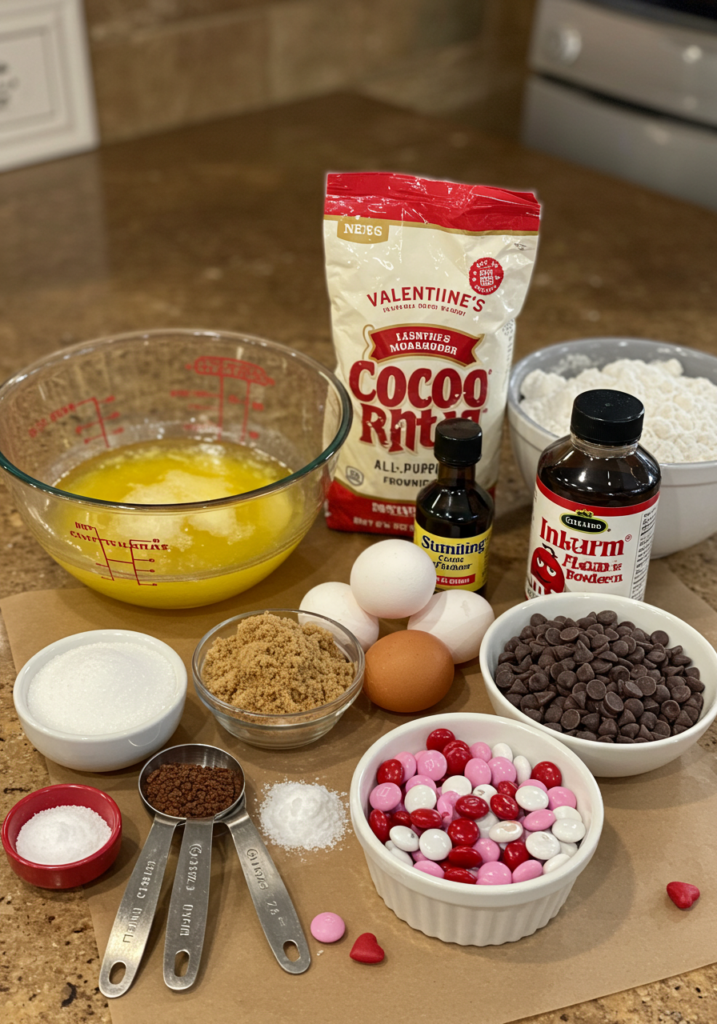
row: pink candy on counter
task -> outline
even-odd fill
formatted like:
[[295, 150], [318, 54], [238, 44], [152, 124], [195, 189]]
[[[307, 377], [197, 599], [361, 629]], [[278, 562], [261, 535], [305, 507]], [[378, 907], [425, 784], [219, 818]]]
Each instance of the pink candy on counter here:
[[[586, 831], [574, 792], [562, 785], [562, 775], [558, 766], [546, 760], [532, 767], [526, 757], [514, 753], [506, 743], [496, 743], [492, 749], [482, 741], [468, 745], [443, 728], [428, 735], [424, 751], [399, 753], [391, 760], [393, 772], [396, 760], [404, 767], [401, 783], [378, 783], [368, 795], [373, 812], [369, 819], [371, 829], [394, 857], [407, 866], [437, 878], [462, 884], [503, 885], [524, 882], [561, 869], [574, 856]], [[384, 765], [379, 767], [379, 777], [385, 777]], [[383, 813], [380, 821], [374, 817], [377, 810]], [[386, 825], [390, 830], [390, 838], [386, 839]]]
[[332, 912], [323, 912], [313, 918], [310, 925], [310, 929], [312, 936], [322, 943], [333, 943], [342, 938], [345, 932], [345, 924], [342, 918], [338, 915]]

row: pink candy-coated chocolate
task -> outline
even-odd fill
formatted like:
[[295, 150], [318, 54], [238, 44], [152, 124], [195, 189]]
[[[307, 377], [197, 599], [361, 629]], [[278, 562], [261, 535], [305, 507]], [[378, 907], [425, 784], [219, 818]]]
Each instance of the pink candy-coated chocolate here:
[[510, 884], [512, 880], [512, 875], [510, 869], [504, 864], [498, 861], [494, 862], [483, 863], [478, 869], [477, 878], [478, 884], [483, 885], [501, 885]]
[[522, 823], [524, 828], [529, 831], [547, 831], [554, 823], [556, 819], [554, 814], [549, 808], [532, 811], [523, 818]]
[[517, 779], [517, 771], [513, 763], [505, 757], [493, 757], [488, 763], [491, 773], [491, 781], [492, 785], [496, 786], [498, 782], [505, 780], [513, 782]]
[[427, 785], [436, 792], [437, 792], [436, 782], [431, 778], [427, 776], [419, 774], [414, 774], [405, 784], [405, 792], [407, 792], [415, 786], [418, 785]]
[[488, 837], [484, 837], [479, 839], [472, 847], [482, 856], [484, 863], [496, 862], [500, 859], [501, 851], [500, 846]]
[[426, 874], [442, 879], [444, 876], [444, 872], [437, 862], [427, 860], [422, 860], [414, 863], [414, 868]]
[[549, 808], [553, 811], [556, 807], [563, 806], [567, 806], [573, 808], [577, 808], [577, 800], [575, 794], [568, 788], [561, 786], [556, 786], [548, 790], [549, 804]]
[[532, 778], [522, 783], [518, 786], [518, 790], [524, 786], [532, 786], [540, 788], [547, 793], [548, 789], [544, 783], [539, 780]]
[[[444, 820], [444, 824], [449, 824], [458, 817], [455, 811], [455, 801], [449, 800], [449, 795], [448, 793], [439, 797], [435, 808]], [[458, 797], [457, 792], [454, 796]]]
[[446, 775], [447, 765], [446, 759], [440, 751], [436, 750], [428, 750], [416, 754], [416, 765], [419, 776], [427, 776], [435, 782]]
[[369, 802], [372, 808], [384, 811], [390, 811], [396, 808], [401, 801], [402, 795], [401, 790], [395, 783], [382, 783], [373, 788], [369, 796]]
[[472, 757], [484, 760], [486, 763], [490, 761], [492, 757], [492, 752], [490, 747], [483, 742], [477, 742], [472, 744], [469, 749]]
[[523, 882], [543, 875], [543, 866], [538, 860], [530, 859], [519, 865], [512, 874], [512, 879], [514, 883]]
[[328, 943], [332, 943], [338, 941], [345, 934], [345, 924], [342, 918], [337, 914], [330, 912], [323, 912], [313, 918], [310, 924], [310, 929], [311, 933], [319, 942]]
[[418, 850], [411, 853], [411, 856], [414, 862], [425, 861], [428, 859], [420, 850]]
[[455, 807], [456, 802], [460, 799], [460, 795], [457, 791], [453, 790], [447, 790], [444, 794], [441, 790], [441, 798], [446, 800], [450, 803], [452, 807]]
[[416, 763], [414, 755], [409, 752], [404, 751], [394, 755], [395, 759], [399, 761], [402, 765], [404, 770], [404, 783], [416, 774]]
[[466, 764], [464, 768], [463, 773], [470, 782], [474, 788], [480, 785], [491, 783], [492, 775], [491, 770], [487, 762], [481, 758], [472, 757]]

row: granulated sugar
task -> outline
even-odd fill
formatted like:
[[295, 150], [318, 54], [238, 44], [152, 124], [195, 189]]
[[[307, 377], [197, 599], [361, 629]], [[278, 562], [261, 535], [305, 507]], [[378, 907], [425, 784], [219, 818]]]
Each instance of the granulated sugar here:
[[343, 837], [347, 827], [347, 812], [340, 795], [322, 785], [288, 781], [271, 786], [265, 793], [265, 798], [260, 808], [260, 824], [265, 835], [275, 844], [289, 850], [312, 850], [334, 847]]
[[38, 864], [61, 865], [83, 860], [103, 847], [111, 837], [111, 831], [105, 820], [91, 808], [77, 805], [62, 805], [38, 812], [24, 824], [17, 835], [16, 844], [17, 853], [24, 858]]
[[584, 370], [572, 379], [536, 370], [526, 376], [521, 386], [521, 409], [539, 424], [561, 438], [569, 433], [570, 419], [574, 398], [583, 391], [604, 388], [624, 391], [639, 398], [645, 406], [645, 424], [640, 444], [661, 463], [701, 462], [717, 459], [717, 387], [704, 377], [692, 378], [685, 376], [680, 362], [675, 359], [646, 363], [641, 360], [621, 359], [608, 364], [600, 370], [595, 368]]
[[27, 702], [31, 714], [39, 724], [64, 733], [92, 736], [122, 731], [152, 720], [170, 705], [177, 693], [177, 682], [172, 665], [159, 652], [140, 644], [129, 642], [98, 642], [68, 650], [55, 656], [36, 673], [28, 689]]

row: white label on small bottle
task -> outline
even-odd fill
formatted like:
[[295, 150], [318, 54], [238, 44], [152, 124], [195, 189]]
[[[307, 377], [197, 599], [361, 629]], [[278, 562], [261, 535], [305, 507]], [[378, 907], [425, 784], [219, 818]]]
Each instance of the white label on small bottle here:
[[531, 598], [550, 593], [575, 592], [590, 592], [620, 595], [642, 600], [644, 596], [659, 495], [638, 504], [621, 507], [596, 506], [560, 498], [536, 478], [531, 527], [526, 586], [526, 596]]

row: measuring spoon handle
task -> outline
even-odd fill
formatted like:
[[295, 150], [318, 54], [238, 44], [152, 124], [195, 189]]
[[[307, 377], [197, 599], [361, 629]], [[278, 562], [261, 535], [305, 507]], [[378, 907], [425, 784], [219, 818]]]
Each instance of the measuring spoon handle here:
[[[172, 892], [167, 922], [163, 967], [163, 975], [166, 986], [176, 991], [186, 990], [195, 982], [199, 969], [207, 920], [211, 870], [212, 844], [214, 817], [202, 819], [187, 819], [185, 826]], [[188, 957], [186, 972], [182, 975], [176, 974], [177, 958], [182, 953]]]
[[[146, 946], [160, 893], [173, 836], [177, 823], [155, 818], [150, 832], [127, 885], [115, 918], [100, 970], [99, 989], [106, 998], [116, 998], [126, 993], [134, 980]], [[114, 983], [109, 979], [115, 966], [124, 966], [125, 972], [120, 981]]]
[[[311, 960], [308, 944], [289, 894], [258, 831], [246, 812], [233, 820], [226, 822], [230, 830], [259, 920], [270, 947], [281, 967], [290, 974], [301, 974], [309, 968]], [[292, 960], [287, 956], [284, 948], [287, 943], [293, 944], [298, 952], [298, 959]]]

